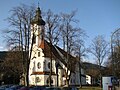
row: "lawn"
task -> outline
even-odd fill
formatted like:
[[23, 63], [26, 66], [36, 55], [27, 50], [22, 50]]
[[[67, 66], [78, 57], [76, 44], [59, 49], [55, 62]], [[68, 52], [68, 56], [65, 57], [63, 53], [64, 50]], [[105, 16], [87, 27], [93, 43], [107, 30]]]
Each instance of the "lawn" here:
[[78, 90], [102, 90], [102, 88], [98, 87], [83, 87]]

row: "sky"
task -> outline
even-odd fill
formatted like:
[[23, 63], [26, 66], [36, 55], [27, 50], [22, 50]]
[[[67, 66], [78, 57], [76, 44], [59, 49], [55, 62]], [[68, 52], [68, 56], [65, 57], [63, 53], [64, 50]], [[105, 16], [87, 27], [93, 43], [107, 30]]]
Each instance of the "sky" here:
[[78, 10], [77, 11], [75, 18], [79, 20], [78, 27], [82, 28], [86, 33], [89, 37], [86, 41], [87, 45], [89, 45], [94, 37], [98, 35], [104, 35], [107, 41], [109, 41], [111, 33], [115, 31], [116, 29], [120, 28], [120, 0], [1, 0], [0, 5], [0, 51], [2, 51], [7, 50], [6, 45], [4, 41], [4, 36], [1, 31], [9, 27], [8, 23], [4, 20], [9, 16], [10, 16], [10, 12], [9, 12], [12, 8], [21, 5], [19, 4], [23, 4], [30, 5], [35, 4], [37, 8], [38, 4], [39, 1], [39, 5], [42, 10], [46, 10], [50, 9], [55, 13], [59, 13], [63, 12], [65, 13], [69, 13], [74, 10]]

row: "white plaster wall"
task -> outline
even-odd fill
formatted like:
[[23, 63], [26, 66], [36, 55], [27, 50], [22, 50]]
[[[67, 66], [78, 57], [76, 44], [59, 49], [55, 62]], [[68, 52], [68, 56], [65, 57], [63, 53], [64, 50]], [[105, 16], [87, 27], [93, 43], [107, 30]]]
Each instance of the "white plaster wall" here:
[[[45, 85], [44, 82], [44, 75], [34, 75], [35, 79], [37, 77], [38, 77], [40, 78], [40, 82], [36, 82], [33, 84], [36, 85]], [[35, 80], [34, 78], [34, 82]]]
[[91, 76], [87, 75], [86, 76], [86, 84], [91, 84]]
[[58, 79], [59, 83], [58, 82], [59, 86], [62, 86], [63, 84], [63, 76], [62, 78], [63, 74], [63, 69], [58, 69], [58, 77], [59, 81]]
[[[40, 86], [44, 85], [44, 75], [32, 75], [30, 80], [29, 81], [30, 85], [37, 85], [39, 86], [42, 85]], [[39, 77], [40, 81], [38, 82], [36, 82], [36, 77]]]
[[[45, 58], [43, 57], [44, 55], [42, 51], [42, 49], [36, 47], [38, 46], [34, 45], [34, 50], [33, 50], [31, 58], [33, 58], [31, 61], [30, 61], [29, 78], [30, 80], [29, 81], [31, 85], [37, 85], [35, 84], [40, 85], [47, 85], [46, 80], [49, 76], [50, 75], [32, 75], [31, 76], [32, 72], [41, 72], [45, 71], [49, 72], [50, 70], [48, 67], [48, 62], [49, 64], [50, 60], [49, 58]], [[56, 72], [55, 64], [55, 60], [52, 60], [52, 71], [55, 72]], [[53, 77], [53, 81], [54, 81], [53, 85], [56, 85], [57, 83], [56, 79], [57, 80], [56, 74], [55, 76], [51, 76]], [[35, 81], [35, 77], [38, 77], [42, 79], [42, 81], [37, 83]], [[41, 67], [39, 70], [37, 67], [37, 63], [40, 62], [41, 63]], [[40, 57], [38, 57], [38, 52], [40, 52]], [[32, 57], [36, 57], [34, 58]], [[33, 70], [34, 68], [34, 71]]]
[[29, 83], [30, 85], [34, 85], [35, 81], [33, 80], [35, 79], [34, 75], [30, 75], [29, 78]]
[[[29, 80], [30, 84], [35, 85], [35, 79], [36, 75], [30, 75], [34, 72], [42, 72], [43, 71], [43, 67], [44, 57], [43, 58], [44, 55], [41, 48], [38, 48], [35, 44], [33, 47], [33, 51], [32, 51], [30, 63], [29, 72]], [[37, 67], [37, 63], [40, 62], [41, 63], [41, 67], [39, 70]], [[40, 57], [38, 57], [38, 52], [40, 52]], [[38, 76], [38, 75], [37, 74], [37, 76]], [[44, 80], [43, 79], [43, 81], [44, 81]]]
[[[44, 57], [42, 57], [43, 54], [41, 49], [38, 49], [37, 46], [34, 45], [33, 47], [33, 51], [32, 51], [30, 63], [35, 62], [35, 66], [38, 61], [41, 62], [44, 60]], [[38, 52], [40, 52], [41, 56], [39, 58], [38, 56]]]

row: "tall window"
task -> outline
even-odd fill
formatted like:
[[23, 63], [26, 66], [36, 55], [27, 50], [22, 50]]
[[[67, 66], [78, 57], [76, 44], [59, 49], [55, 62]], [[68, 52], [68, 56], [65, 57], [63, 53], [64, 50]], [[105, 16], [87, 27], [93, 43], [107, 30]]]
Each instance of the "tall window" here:
[[48, 62], [48, 69], [50, 69], [50, 62]]
[[38, 52], [38, 57], [40, 57], [40, 52]]

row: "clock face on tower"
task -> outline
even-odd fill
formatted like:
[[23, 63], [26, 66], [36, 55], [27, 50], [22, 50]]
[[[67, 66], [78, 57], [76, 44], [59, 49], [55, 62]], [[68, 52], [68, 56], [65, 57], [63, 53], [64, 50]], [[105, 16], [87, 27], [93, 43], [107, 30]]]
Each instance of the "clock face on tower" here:
[[41, 63], [39, 61], [37, 64], [37, 68], [40, 69], [41, 67]]

